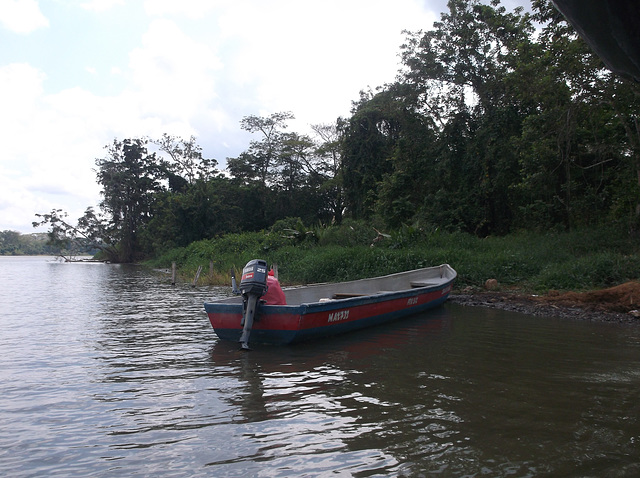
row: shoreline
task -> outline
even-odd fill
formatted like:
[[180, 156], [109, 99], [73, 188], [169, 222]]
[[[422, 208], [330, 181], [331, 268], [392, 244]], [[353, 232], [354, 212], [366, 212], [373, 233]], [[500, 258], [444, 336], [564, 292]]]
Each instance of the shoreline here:
[[636, 325], [640, 325], [640, 318], [630, 312], [620, 312], [613, 310], [607, 310], [607, 306], [601, 302], [591, 303], [582, 302], [574, 300], [570, 304], [565, 300], [557, 300], [552, 296], [541, 297], [512, 292], [482, 291], [475, 293], [467, 293], [463, 291], [459, 293], [452, 292], [447, 301], [452, 303], [465, 306], [493, 308], [536, 316], [545, 316], [605, 323], [612, 323]]

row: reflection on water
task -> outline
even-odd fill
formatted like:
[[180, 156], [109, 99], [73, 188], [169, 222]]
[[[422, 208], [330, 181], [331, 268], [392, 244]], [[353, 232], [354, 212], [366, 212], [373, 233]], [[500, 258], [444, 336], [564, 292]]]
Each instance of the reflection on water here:
[[65, 475], [78, 476], [148, 475], [175, 476], [459, 476], [637, 476], [640, 472], [640, 328], [537, 318], [495, 310], [467, 308], [451, 304], [422, 316], [337, 338], [291, 347], [256, 347], [251, 353], [241, 353], [235, 343], [218, 342], [201, 307], [204, 301], [229, 293], [227, 289], [171, 286], [167, 277], [133, 266], [49, 263], [40, 258], [4, 258], [0, 259], [0, 350], [0, 471], [5, 476]]

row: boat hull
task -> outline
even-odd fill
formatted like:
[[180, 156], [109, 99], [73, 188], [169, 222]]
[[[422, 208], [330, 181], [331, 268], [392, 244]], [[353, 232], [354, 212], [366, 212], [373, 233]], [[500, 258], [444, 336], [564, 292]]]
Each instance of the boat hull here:
[[[295, 305], [260, 305], [251, 333], [251, 343], [289, 344], [331, 336], [381, 324], [425, 311], [442, 304], [448, 298], [455, 275], [455, 271], [436, 284], [395, 291], [381, 291], [377, 293], [334, 300], [323, 300]], [[243, 310], [242, 304], [239, 300], [237, 303], [204, 303], [205, 309], [214, 330], [220, 339], [238, 341], [242, 332], [241, 322]]]

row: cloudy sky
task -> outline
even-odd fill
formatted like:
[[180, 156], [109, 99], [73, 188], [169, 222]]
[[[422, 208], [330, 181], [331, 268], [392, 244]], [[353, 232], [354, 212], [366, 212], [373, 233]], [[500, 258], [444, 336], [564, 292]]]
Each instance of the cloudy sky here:
[[318, 2], [287, 0], [0, 0], [0, 229], [31, 233], [36, 213], [47, 213], [53, 208], [63, 208], [73, 221], [101, 200], [95, 178], [95, 159], [105, 155], [104, 147], [115, 138], [160, 137], [164, 132], [187, 138], [193, 134], [207, 156], [223, 164], [226, 157], [235, 157], [247, 148], [251, 136], [238, 127], [243, 116], [291, 111], [296, 117], [289, 130], [306, 133], [310, 124], [329, 123], [349, 113], [351, 102], [358, 99], [360, 90], [392, 81], [397, 71], [399, 47], [403, 40], [402, 30], [428, 30], [446, 7], [446, 0], [325, 0]]

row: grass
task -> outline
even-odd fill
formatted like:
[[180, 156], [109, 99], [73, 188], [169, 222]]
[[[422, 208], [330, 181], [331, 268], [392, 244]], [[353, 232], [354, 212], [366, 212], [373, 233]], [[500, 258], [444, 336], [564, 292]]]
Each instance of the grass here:
[[529, 291], [544, 292], [551, 289], [579, 291], [606, 287], [640, 278], [640, 247], [619, 227], [612, 225], [561, 233], [543, 233], [521, 232], [502, 237], [479, 238], [465, 233], [449, 233], [405, 227], [401, 230], [391, 232], [383, 240], [373, 243], [377, 235], [373, 228], [361, 223], [348, 223], [338, 227], [307, 229], [299, 224], [295, 230], [275, 226], [269, 231], [228, 235], [221, 238], [196, 242], [185, 248], [176, 249], [148, 263], [154, 267], [170, 267], [171, 262], [176, 262], [184, 280], [192, 280], [198, 266], [202, 265], [204, 271], [209, 271], [209, 263], [213, 262], [214, 274], [203, 274], [201, 280], [213, 284], [230, 284], [229, 271], [232, 267], [238, 273], [249, 260], [259, 258], [278, 265], [280, 281], [284, 284], [343, 281], [379, 275], [444, 263], [450, 264], [458, 273], [456, 288], [481, 287], [488, 278], [496, 279], [501, 286]]

